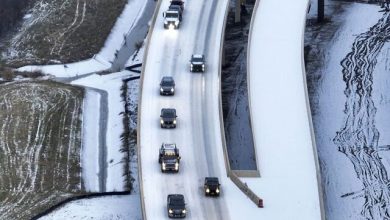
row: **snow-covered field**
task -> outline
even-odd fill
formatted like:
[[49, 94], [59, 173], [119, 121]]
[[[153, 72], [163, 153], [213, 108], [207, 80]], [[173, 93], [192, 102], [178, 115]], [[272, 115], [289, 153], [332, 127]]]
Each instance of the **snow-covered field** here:
[[86, 60], [73, 63], [46, 65], [28, 65], [17, 69], [20, 71], [26, 71], [30, 72], [35, 71], [42, 71], [43, 73], [52, 75], [58, 77], [77, 77], [110, 69], [112, 63], [116, 56], [117, 51], [123, 46], [124, 40], [124, 36], [133, 30], [134, 25], [144, 11], [146, 1], [136, 0], [138, 1], [129, 0], [124, 10], [117, 20], [112, 30], [100, 52], [96, 54], [91, 58]]
[[389, 219], [390, 207], [390, 193], [388, 185], [389, 180], [388, 173], [390, 167], [388, 149], [389, 151], [390, 132], [389, 128], [390, 118], [388, 113], [390, 109], [388, 98], [389, 88], [389, 53], [390, 49], [388, 44], [389, 18], [389, 12], [379, 12], [380, 6], [374, 5], [351, 3], [342, 15], [330, 15], [334, 16], [341, 16], [345, 21], [339, 28], [331, 40], [331, 46], [324, 50], [324, 65], [314, 73], [307, 74], [320, 74], [319, 86], [313, 100], [317, 102], [317, 112], [314, 116], [315, 131], [321, 166], [325, 196], [326, 213], [328, 219]]
[[81, 119], [83, 89], [52, 82], [36, 81], [38, 82], [16, 82], [0, 86], [0, 104], [1, 108], [0, 117], [1, 124], [0, 129], [0, 189], [1, 193], [0, 200], [0, 219], [29, 219], [46, 209], [50, 205], [55, 204], [67, 198], [84, 193], [80, 171]]

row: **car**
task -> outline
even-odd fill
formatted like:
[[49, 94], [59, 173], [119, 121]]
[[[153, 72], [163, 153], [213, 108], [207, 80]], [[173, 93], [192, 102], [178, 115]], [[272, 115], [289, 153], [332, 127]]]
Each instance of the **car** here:
[[220, 186], [219, 179], [216, 177], [205, 177], [204, 186], [204, 192], [206, 196], [219, 196], [220, 194]]
[[170, 5], [171, 6], [176, 5], [180, 7], [183, 12], [184, 10], [184, 2], [181, 0], [171, 0]]
[[182, 21], [183, 12], [182, 8], [178, 5], [170, 5], [168, 9], [168, 10], [172, 10], [180, 12], [179, 13], [179, 20]]
[[177, 124], [177, 119], [176, 121], [177, 116], [176, 113], [176, 109], [172, 108], [163, 108], [161, 109], [160, 122], [161, 128], [176, 128]]
[[175, 91], [175, 82], [173, 78], [174, 77], [167, 76], [163, 76], [160, 83], [160, 95], [174, 95]]
[[184, 196], [181, 194], [169, 194], [167, 197], [167, 207], [168, 217], [171, 218], [185, 218], [187, 213], [185, 201]]
[[194, 54], [191, 56], [190, 65], [190, 71], [193, 72], [204, 72], [205, 70], [205, 56], [200, 54]]
[[175, 143], [162, 143], [160, 148], [159, 151], [159, 163], [161, 163], [164, 156], [174, 156], [178, 158], [180, 161], [180, 157], [179, 150], [176, 145]]
[[180, 26], [181, 20], [181, 16], [180, 12], [176, 10], [172, 10], [168, 9], [167, 11], [163, 12], [164, 22], [164, 28], [167, 29], [178, 29]]
[[161, 147], [159, 151], [159, 162], [161, 165], [161, 171], [164, 172], [171, 171], [175, 172], [179, 172], [179, 165], [181, 157], [180, 158], [179, 150], [174, 143], [162, 143]]

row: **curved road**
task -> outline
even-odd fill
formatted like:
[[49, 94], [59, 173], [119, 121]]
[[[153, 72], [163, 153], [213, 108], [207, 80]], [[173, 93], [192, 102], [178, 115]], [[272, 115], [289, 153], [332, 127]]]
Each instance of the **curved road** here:
[[[140, 118], [140, 137], [142, 180], [146, 215], [147, 219], [167, 219], [166, 198], [168, 194], [177, 193], [184, 194], [187, 205], [187, 219], [230, 219], [226, 203], [227, 197], [223, 190], [220, 198], [205, 198], [203, 191], [203, 181], [205, 176], [216, 176], [221, 177], [223, 185], [226, 178], [226, 173], [223, 161], [220, 133], [218, 113], [219, 75], [219, 50], [222, 26], [227, 0], [209, 0], [191, 1], [187, 0], [185, 4], [183, 22], [179, 30], [168, 31], [163, 29], [163, 23], [162, 12], [168, 8], [170, 1], [163, 1], [158, 16], [150, 43], [142, 89], [142, 101], [139, 111], [143, 112]], [[180, 149], [182, 157], [179, 174], [171, 174], [161, 173], [158, 161], [158, 150], [162, 142], [175, 142]], [[159, 123], [160, 109], [167, 107], [176, 108], [178, 116], [178, 125], [176, 129], [161, 129]], [[161, 78], [166, 75], [173, 76], [176, 82], [176, 94], [172, 97], [163, 97], [159, 95], [159, 83]], [[190, 73], [189, 68], [189, 61], [192, 53], [205, 53], [207, 65], [205, 73]]]

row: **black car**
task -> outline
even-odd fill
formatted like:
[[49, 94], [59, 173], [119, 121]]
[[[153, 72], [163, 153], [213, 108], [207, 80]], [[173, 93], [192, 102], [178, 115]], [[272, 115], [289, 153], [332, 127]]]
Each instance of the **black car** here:
[[176, 128], [176, 123], [177, 123], [176, 119], [177, 117], [176, 113], [176, 109], [172, 108], [164, 108], [160, 110], [162, 111], [161, 112], [160, 119], [161, 128]]
[[205, 57], [206, 56], [202, 55], [195, 54], [191, 56], [190, 65], [190, 71], [193, 72], [204, 72], [205, 70]]
[[175, 5], [179, 6], [181, 9], [181, 11], [184, 11], [184, 2], [181, 0], [171, 0], [170, 5], [170, 6]]
[[168, 76], [164, 76], [161, 81], [160, 84], [160, 95], [174, 95], [175, 91], [175, 82], [173, 78], [173, 77]]
[[220, 194], [220, 185], [219, 181], [217, 177], [207, 177], [205, 178], [204, 187], [205, 195], [208, 196], [219, 196]]
[[169, 194], [167, 197], [167, 207], [168, 217], [173, 218], [182, 218], [186, 217], [186, 206], [184, 198], [185, 197], [181, 194]]

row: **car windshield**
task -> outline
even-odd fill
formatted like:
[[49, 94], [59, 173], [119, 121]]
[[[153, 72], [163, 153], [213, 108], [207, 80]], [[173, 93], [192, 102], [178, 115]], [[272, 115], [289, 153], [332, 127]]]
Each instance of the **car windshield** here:
[[203, 58], [201, 57], [193, 57], [192, 60], [194, 62], [203, 62]]
[[218, 185], [219, 184], [218, 179], [214, 178], [210, 178], [206, 180], [207, 184], [210, 185]]
[[162, 82], [161, 83], [162, 86], [173, 86], [174, 84], [174, 83], [173, 79], [169, 78], [163, 78]]
[[167, 110], [163, 112], [163, 117], [172, 118], [176, 117], [175, 111], [171, 110]]
[[171, 204], [174, 205], [178, 206], [182, 206], [186, 203], [184, 203], [184, 199], [180, 197], [175, 197], [171, 198]]
[[176, 12], [166, 12], [166, 18], [177, 18], [178, 17], [178, 13]]

